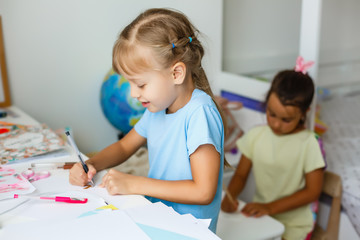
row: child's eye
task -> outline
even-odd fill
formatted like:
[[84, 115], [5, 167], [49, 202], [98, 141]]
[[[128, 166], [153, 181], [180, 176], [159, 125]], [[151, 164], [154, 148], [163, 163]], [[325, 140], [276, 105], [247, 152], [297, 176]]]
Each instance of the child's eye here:
[[282, 121], [286, 123], [289, 123], [293, 120], [289, 119], [282, 119]]
[[142, 88], [146, 85], [144, 84], [136, 86], [139, 88]]

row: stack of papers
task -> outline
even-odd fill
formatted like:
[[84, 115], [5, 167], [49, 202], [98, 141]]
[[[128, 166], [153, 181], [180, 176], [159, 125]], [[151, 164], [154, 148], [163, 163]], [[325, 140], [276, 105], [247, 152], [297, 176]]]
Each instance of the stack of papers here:
[[96, 214], [84, 216], [64, 221], [64, 219], [40, 220], [8, 225], [0, 231], [0, 237], [7, 239], [18, 240], [27, 238], [35, 235], [37, 240], [48, 239], [56, 240], [71, 239], [86, 239], [90, 240], [107, 239], [128, 239], [145, 240], [149, 239], [180, 240], [219, 240], [220, 238], [207, 228], [210, 222], [197, 219], [190, 214], [180, 215], [171, 208], [159, 202], [158, 203], [122, 210], [115, 210], [111, 211], [105, 210]]
[[178, 239], [191, 240], [197, 239], [202, 240], [217, 240], [221, 239], [208, 229], [210, 223], [210, 219], [203, 220], [196, 218], [190, 214], [181, 215], [169, 207], [160, 202], [158, 202], [153, 204], [134, 208], [126, 209], [125, 211], [144, 232], [153, 239], [170, 239], [174, 240]]

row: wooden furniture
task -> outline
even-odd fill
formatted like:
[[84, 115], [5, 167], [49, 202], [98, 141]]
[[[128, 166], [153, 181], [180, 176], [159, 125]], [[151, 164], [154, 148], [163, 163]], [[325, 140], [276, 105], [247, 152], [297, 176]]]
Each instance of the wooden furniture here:
[[6, 68], [5, 57], [4, 42], [2, 32], [2, 28], [1, 15], [0, 18], [0, 92], [0, 107], [7, 107], [11, 105], [11, 103], [9, 87]]
[[341, 212], [342, 183], [341, 177], [336, 174], [329, 171], [325, 171], [324, 177], [324, 181], [322, 191], [322, 193], [327, 195], [331, 197], [332, 199], [330, 212], [326, 229], [321, 228], [317, 223], [311, 238], [314, 240], [337, 240], [339, 235], [340, 216]]

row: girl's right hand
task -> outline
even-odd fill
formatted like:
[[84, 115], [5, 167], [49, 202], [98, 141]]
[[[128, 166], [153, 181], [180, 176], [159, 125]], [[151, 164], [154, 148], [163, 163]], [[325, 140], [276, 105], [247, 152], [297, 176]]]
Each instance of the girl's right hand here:
[[237, 200], [235, 202], [231, 201], [230, 200], [229, 198], [225, 196], [221, 204], [221, 209], [225, 212], [229, 212], [229, 213], [237, 211], [239, 203]]
[[81, 162], [77, 163], [70, 169], [69, 176], [69, 182], [73, 185], [85, 186], [86, 185], [90, 182], [95, 175], [96, 174], [96, 170], [93, 165], [89, 164], [87, 164], [89, 170], [87, 175], [83, 168]]
[[245, 205], [245, 207], [240, 211], [247, 216], [258, 217], [260, 217], [264, 215], [270, 215], [271, 210], [270, 208], [270, 204], [265, 204], [253, 202]]

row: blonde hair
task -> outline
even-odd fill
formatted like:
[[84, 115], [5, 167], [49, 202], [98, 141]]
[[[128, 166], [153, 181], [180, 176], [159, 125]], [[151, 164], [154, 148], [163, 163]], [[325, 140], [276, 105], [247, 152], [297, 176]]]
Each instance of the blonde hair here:
[[[186, 65], [187, 71], [187, 77], [191, 76], [195, 88], [202, 90], [210, 96], [216, 105], [221, 115], [225, 131], [225, 135], [227, 129], [226, 118], [219, 106], [216, 102], [207, 77], [204, 70], [200, 64], [204, 55], [204, 49], [201, 43], [197, 37], [200, 33], [184, 14], [180, 12], [168, 9], [160, 8], [149, 9], [142, 13], [127, 26], [123, 30], [114, 45], [113, 52], [113, 67], [116, 72], [120, 73], [120, 69], [125, 73], [129, 75], [147, 70], [152, 67], [151, 59], [145, 59], [146, 54], [142, 54], [143, 48], [138, 46], [146, 47], [152, 50], [153, 56], [157, 63], [165, 69], [170, 67], [177, 62], [182, 62]], [[224, 164], [228, 166], [226, 159]]]

